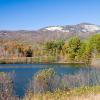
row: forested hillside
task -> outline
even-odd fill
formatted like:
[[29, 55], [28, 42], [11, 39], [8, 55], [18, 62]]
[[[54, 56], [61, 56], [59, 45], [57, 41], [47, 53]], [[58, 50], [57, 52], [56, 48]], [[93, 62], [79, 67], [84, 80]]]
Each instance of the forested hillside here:
[[100, 56], [100, 34], [96, 34], [91, 36], [86, 39], [82, 39], [79, 37], [78, 36], [74, 36], [68, 39], [50, 40], [46, 42], [42, 42], [34, 45], [34, 42], [33, 44], [28, 42], [20, 42], [13, 40], [14, 41], [8, 40], [1, 40], [0, 43], [0, 57], [3, 58], [10, 58], [27, 57], [33, 57], [37, 58], [34, 60], [37, 62], [64, 62], [69, 61], [86, 62], [90, 62], [91, 58], [97, 57], [98, 59]]

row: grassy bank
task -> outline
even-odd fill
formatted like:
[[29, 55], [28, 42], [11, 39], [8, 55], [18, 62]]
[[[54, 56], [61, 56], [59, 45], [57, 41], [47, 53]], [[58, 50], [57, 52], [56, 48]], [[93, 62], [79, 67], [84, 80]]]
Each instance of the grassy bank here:
[[28, 63], [45, 63], [43, 64], [48, 63], [62, 64], [86, 64], [86, 62], [82, 61], [75, 60], [71, 59], [67, 59], [66, 61], [62, 60], [57, 60], [56, 57], [52, 56], [46, 57], [48, 56], [43, 56], [41, 57], [21, 57], [7, 58], [0, 58], [0, 64], [11, 64], [15, 63], [13, 64], [25, 63], [23, 64]]
[[[85, 100], [83, 99], [87, 97], [87, 100], [94, 100], [96, 99], [90, 99], [95, 97], [92, 97], [99, 94], [100, 94], [100, 87], [99, 78], [99, 73], [97, 72], [95, 73], [98, 73], [97, 77], [94, 72], [85, 72], [80, 71], [80, 72], [73, 75], [68, 75], [60, 76], [52, 69], [44, 69], [46, 70], [42, 70], [38, 72], [37, 72], [36, 76], [33, 79], [33, 81], [31, 81], [30, 88], [28, 92], [28, 95], [27, 93], [24, 100]], [[99, 100], [100, 99], [98, 99], [95, 100]], [[94, 79], [95, 81], [93, 81]], [[97, 84], [96, 82], [97, 80]], [[95, 79], [96, 77], [96, 80]]]
[[[98, 99], [98, 95], [100, 97], [100, 86], [96, 86], [92, 87], [84, 87], [78, 88], [71, 90], [58, 90], [52, 93], [51, 92], [47, 92], [43, 94], [33, 94], [29, 93], [25, 98], [24, 100], [95, 100], [99, 100], [100, 98]], [[96, 97], [97, 95], [97, 99]], [[94, 98], [96, 99], [93, 99]]]

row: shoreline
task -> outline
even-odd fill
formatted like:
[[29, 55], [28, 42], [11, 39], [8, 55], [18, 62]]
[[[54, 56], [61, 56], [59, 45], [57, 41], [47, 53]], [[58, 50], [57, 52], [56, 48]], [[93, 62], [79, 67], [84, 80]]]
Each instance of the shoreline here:
[[0, 58], [0, 64], [6, 64], [4, 65], [9, 64], [61, 64], [65, 65], [72, 64], [81, 64], [87, 66], [88, 65], [92, 67], [100, 67], [100, 58], [93, 58], [91, 61], [91, 63], [86, 63], [82, 61], [68, 61], [70, 60], [66, 61], [62, 62], [64, 61], [36, 61], [32, 56], [31, 58], [29, 57], [30, 58], [25, 57], [21, 57], [19, 58]]
[[87, 64], [85, 62], [81, 61], [77, 61], [69, 59], [67, 60], [69, 61], [61, 61], [49, 60], [47, 61], [43, 59], [39, 59], [37, 60], [36, 58], [32, 57], [20, 57], [18, 58], [0, 58], [0, 64], [51, 64], [49, 63], [56, 64]]
[[14, 62], [10, 63], [6, 62], [0, 62], [0, 64], [66, 64], [64, 65], [69, 64], [82, 64], [86, 65], [86, 63], [84, 62], [31, 62], [33, 63], [27, 62], [29, 63], [23, 62]]

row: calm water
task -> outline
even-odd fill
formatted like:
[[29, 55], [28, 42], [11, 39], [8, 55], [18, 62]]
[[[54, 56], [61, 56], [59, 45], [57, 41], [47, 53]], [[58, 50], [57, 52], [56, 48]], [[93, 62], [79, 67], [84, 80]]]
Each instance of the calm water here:
[[53, 67], [55, 71], [61, 75], [66, 74], [74, 74], [80, 71], [81, 70], [89, 71], [91, 70], [95, 70], [95, 68], [88, 68], [83, 65], [72, 65], [56, 64], [0, 64], [0, 72], [14, 72], [15, 74], [13, 77], [14, 85], [14, 89], [17, 95], [19, 96], [23, 96], [25, 92], [26, 91], [30, 81], [36, 72], [40, 70], [48, 68], [52, 68]]

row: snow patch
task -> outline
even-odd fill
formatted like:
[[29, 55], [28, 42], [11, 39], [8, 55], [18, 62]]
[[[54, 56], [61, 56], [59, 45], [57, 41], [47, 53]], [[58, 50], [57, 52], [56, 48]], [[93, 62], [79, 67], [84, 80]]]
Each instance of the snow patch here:
[[51, 31], [56, 31], [65, 32], [69, 32], [69, 30], [62, 29], [64, 28], [60, 26], [56, 26], [54, 27], [49, 27], [45, 29]]
[[83, 29], [82, 32], [87, 32], [87, 30]]
[[54, 27], [50, 27], [46, 28], [47, 30], [54, 31], [59, 30], [57, 31], [62, 31], [64, 29], [62, 27], [58, 26], [59, 27], [56, 26]]
[[67, 33], [71, 31], [67, 30], [62, 30], [62, 32], [67, 32]]
[[85, 30], [90, 31], [88, 32], [92, 32], [99, 31], [100, 29], [100, 27], [95, 25], [84, 25]]

